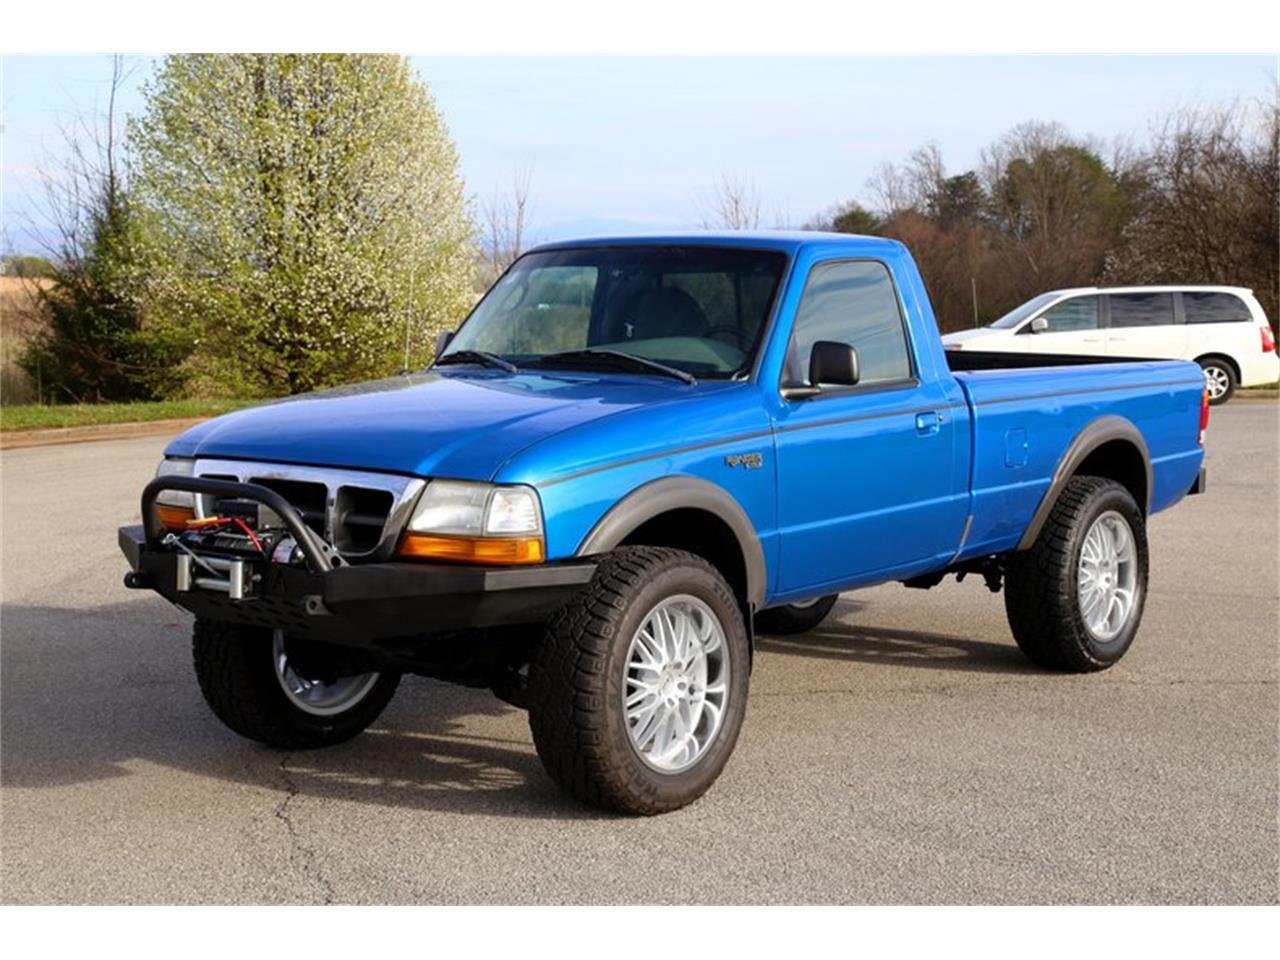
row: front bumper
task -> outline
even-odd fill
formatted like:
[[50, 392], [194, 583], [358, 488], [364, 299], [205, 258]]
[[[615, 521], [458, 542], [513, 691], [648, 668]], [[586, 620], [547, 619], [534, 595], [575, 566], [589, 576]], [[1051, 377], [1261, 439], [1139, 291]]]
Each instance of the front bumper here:
[[596, 564], [586, 561], [507, 568], [487, 568], [401, 562], [340, 566], [323, 573], [261, 561], [248, 561], [253, 590], [241, 600], [224, 593], [195, 587], [179, 590], [179, 555], [169, 549], [148, 547], [142, 526], [126, 526], [119, 529], [119, 545], [134, 572], [128, 579], [130, 586], [151, 589], [200, 618], [233, 622], [247, 626], [284, 629], [291, 636], [361, 647], [396, 648], [398, 640], [411, 640], [447, 631], [536, 623], [551, 615], [592, 578]]
[[[142, 498], [142, 514], [149, 524], [119, 528], [118, 543], [133, 571], [125, 577], [128, 587], [152, 589], [201, 618], [285, 631], [292, 637], [393, 652], [423, 638], [452, 631], [539, 623], [556, 611], [594, 575], [595, 562], [582, 560], [517, 567], [492, 568], [409, 562], [341, 564], [282, 497], [260, 486], [199, 478], [160, 477], [147, 486]], [[191, 559], [180, 550], [165, 545], [153, 508], [157, 494], [165, 488], [254, 499], [277, 511], [305, 556], [306, 563], [297, 567], [256, 558], [235, 558], [235, 591], [203, 585], [218, 578], [193, 577]]]

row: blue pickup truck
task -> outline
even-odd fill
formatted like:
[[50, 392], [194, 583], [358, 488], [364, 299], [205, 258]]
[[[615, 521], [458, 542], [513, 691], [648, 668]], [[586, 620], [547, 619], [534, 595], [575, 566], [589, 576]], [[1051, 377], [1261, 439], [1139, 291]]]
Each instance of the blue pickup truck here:
[[319, 747], [355, 736], [378, 717], [406, 672], [485, 687], [528, 711], [534, 743], [550, 777], [582, 802], [647, 815], [682, 807], [705, 792], [724, 768], [744, 722], [754, 634], [811, 630], [829, 613], [839, 592], [894, 580], [925, 589], [948, 575], [975, 575], [1003, 594], [1013, 638], [1031, 660], [1049, 670], [1094, 671], [1116, 663], [1135, 639], [1148, 589], [1147, 517], [1204, 488], [1205, 380], [1196, 364], [944, 351], [921, 278], [905, 246], [886, 239], [812, 233], [739, 233], [562, 242], [524, 254], [490, 290], [426, 371], [272, 403], [207, 421], [174, 439], [141, 501], [141, 524], [120, 529], [129, 587], [154, 590], [194, 614], [194, 661], [200, 687], [212, 711], [236, 733], [285, 749]]

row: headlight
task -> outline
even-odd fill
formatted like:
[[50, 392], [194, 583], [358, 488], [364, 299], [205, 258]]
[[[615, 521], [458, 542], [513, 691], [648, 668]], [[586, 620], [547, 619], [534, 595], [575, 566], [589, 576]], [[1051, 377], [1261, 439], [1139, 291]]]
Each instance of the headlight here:
[[[185, 529], [187, 522], [195, 518], [195, 495], [189, 491], [161, 490], [156, 498], [156, 512], [162, 524], [170, 530], [180, 530]], [[155, 476], [173, 476], [190, 477], [194, 475], [194, 461], [189, 459], [165, 458], [159, 463]]]
[[433, 480], [424, 489], [409, 521], [398, 552], [403, 556], [477, 563], [502, 564], [538, 563], [545, 558], [541, 510], [537, 494], [532, 488], [524, 486], [497, 486], [492, 484], [449, 480]]

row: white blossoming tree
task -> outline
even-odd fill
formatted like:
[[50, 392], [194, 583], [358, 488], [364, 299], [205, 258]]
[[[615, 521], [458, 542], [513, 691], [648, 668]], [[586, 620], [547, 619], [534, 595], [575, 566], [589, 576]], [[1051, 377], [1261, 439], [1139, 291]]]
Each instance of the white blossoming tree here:
[[136, 198], [151, 219], [151, 293], [166, 322], [190, 331], [198, 344], [191, 362], [197, 382], [221, 393], [275, 395], [392, 373], [404, 366], [407, 331], [410, 366], [427, 363], [436, 333], [457, 324], [471, 303], [474, 231], [454, 147], [429, 92], [404, 59], [392, 55], [176, 55], [167, 58], [145, 88], [146, 110], [131, 123]]

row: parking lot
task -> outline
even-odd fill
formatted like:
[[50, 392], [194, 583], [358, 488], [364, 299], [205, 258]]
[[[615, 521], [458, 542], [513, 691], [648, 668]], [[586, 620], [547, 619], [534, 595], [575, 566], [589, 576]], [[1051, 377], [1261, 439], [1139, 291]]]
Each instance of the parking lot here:
[[1001, 599], [973, 579], [920, 593], [893, 584], [844, 597], [830, 622], [808, 636], [760, 640], [744, 734], [725, 774], [705, 799], [682, 811], [653, 819], [612, 818], [577, 806], [554, 789], [536, 761], [524, 714], [481, 692], [409, 677], [379, 724], [351, 743], [320, 752], [280, 753], [236, 738], [206, 711], [191, 671], [188, 616], [152, 595], [125, 591], [114, 528], [137, 517], [137, 495], [158, 461], [164, 439], [141, 439], [8, 451], [3, 458], [3, 609], [0, 642], [0, 897], [5, 903], [559, 903], [1278, 902], [1278, 825], [1278, 422], [1276, 401], [1240, 401], [1214, 410], [1208, 445], [1209, 490], [1151, 521], [1151, 591], [1141, 632], [1127, 659], [1103, 675], [1059, 676], [1035, 670], [1021, 658], [1007, 631]]

